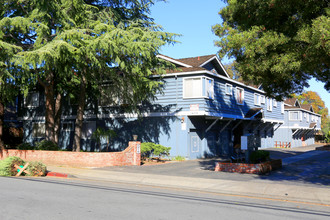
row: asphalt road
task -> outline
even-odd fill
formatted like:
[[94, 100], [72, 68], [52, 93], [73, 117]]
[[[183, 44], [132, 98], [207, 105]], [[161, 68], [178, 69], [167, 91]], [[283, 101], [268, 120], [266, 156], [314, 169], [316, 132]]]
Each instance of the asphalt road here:
[[115, 184], [107, 182], [93, 181], [84, 181], [71, 179], [41, 178], [18, 178], [0, 177], [0, 220], [15, 219], [134, 219], [243, 219], [329, 219], [330, 215], [330, 210], [329, 206], [314, 205], [301, 203], [295, 203], [277, 200], [269, 200], [245, 197], [177, 190], [171, 190], [164, 188], [156, 188], [137, 186], [126, 184]]

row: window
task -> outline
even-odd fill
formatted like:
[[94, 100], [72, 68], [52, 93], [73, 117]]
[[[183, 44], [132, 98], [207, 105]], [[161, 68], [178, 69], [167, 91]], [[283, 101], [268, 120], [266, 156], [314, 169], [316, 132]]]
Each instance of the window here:
[[39, 94], [38, 92], [34, 92], [32, 93], [28, 93], [27, 97], [25, 99], [25, 103], [26, 107], [38, 107], [39, 105]]
[[225, 93], [228, 95], [232, 95], [232, 85], [231, 84], [227, 84], [226, 82], [225, 87]]
[[260, 94], [256, 94], [255, 92], [254, 97], [254, 104], [260, 106], [261, 104], [261, 98]]
[[183, 82], [183, 98], [198, 98], [202, 97], [202, 78], [200, 77], [196, 78], [185, 78]]
[[41, 138], [45, 137], [45, 123], [33, 123], [32, 128], [32, 136], [35, 138]]
[[207, 98], [212, 99], [214, 99], [214, 80], [209, 78], [206, 78], [206, 86]]
[[273, 107], [277, 107], [277, 100], [274, 99], [273, 102]]
[[267, 98], [267, 109], [268, 111], [272, 111], [272, 99], [271, 98]]
[[297, 111], [291, 111], [289, 114], [289, 120], [294, 121], [302, 120], [301, 119], [301, 112]]
[[261, 97], [261, 104], [265, 104], [265, 96], [263, 94]]
[[73, 131], [73, 123], [71, 122], [62, 122], [62, 131]]
[[284, 102], [282, 102], [281, 105], [281, 113], [284, 114]]
[[237, 104], [242, 105], [244, 104], [244, 89], [237, 87], [236, 88], [236, 98]]
[[307, 117], [307, 113], [305, 111], [304, 116], [305, 119]]
[[307, 114], [306, 119], [307, 122], [309, 122], [309, 114]]

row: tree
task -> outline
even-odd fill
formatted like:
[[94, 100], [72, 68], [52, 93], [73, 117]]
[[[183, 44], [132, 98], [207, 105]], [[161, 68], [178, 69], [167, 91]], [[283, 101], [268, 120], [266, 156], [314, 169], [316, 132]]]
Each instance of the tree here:
[[330, 73], [329, 69], [330, 61], [330, 9], [328, 0], [311, 0], [307, 1], [293, 0], [288, 1], [284, 0], [248, 0], [243, 1], [227, 0], [228, 5], [219, 11], [224, 23], [213, 26], [213, 31], [221, 39], [214, 44], [220, 47], [219, 57], [226, 56], [236, 58], [236, 62], [235, 68], [242, 76], [245, 81], [251, 81], [255, 84], [262, 84], [264, 89], [269, 96], [280, 98], [289, 96], [294, 92], [299, 93], [308, 85], [307, 81], [313, 76], [318, 80], [325, 83], [325, 88], [330, 92]]
[[13, 1], [8, 0], [5, 5], [10, 6], [5, 14], [9, 20], [15, 15], [28, 21], [23, 24], [15, 24], [19, 30], [28, 28], [27, 34], [17, 40], [16, 44], [26, 44], [23, 50], [16, 55], [16, 60], [30, 75], [29, 82], [37, 82], [45, 89], [46, 103], [46, 139], [53, 142], [57, 140], [56, 136], [59, 127], [61, 111], [61, 101], [64, 92], [69, 92], [69, 87], [75, 87], [78, 94], [78, 103], [73, 150], [80, 151], [80, 143], [86, 99], [86, 87], [102, 90], [101, 85], [105, 79], [112, 83], [112, 93], [117, 90], [133, 104], [138, 102], [145, 98], [152, 96], [158, 88], [159, 83], [149, 78], [155, 71], [159, 74], [164, 73], [166, 63], [159, 60], [156, 56], [160, 47], [165, 44], [173, 42], [173, 34], [163, 32], [152, 21], [148, 16], [150, 6], [154, 4], [152, 0], [147, 1], [133, 0], [109, 0], [99, 1], [79, 0], [75, 1], [63, 0], [47, 1], [33, 0], [13, 5]]
[[322, 122], [321, 127], [323, 131], [325, 130], [328, 125], [328, 116], [329, 118], [328, 112], [328, 108], [326, 107], [324, 102], [318, 94], [317, 92], [311, 91], [307, 91], [300, 94], [294, 94], [293, 96], [299, 100], [301, 104], [308, 104], [312, 105], [314, 112], [321, 115]]

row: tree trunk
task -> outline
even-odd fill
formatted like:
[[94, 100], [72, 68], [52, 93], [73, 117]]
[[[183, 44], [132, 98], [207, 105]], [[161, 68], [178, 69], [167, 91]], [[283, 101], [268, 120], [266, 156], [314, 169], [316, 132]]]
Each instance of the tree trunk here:
[[45, 87], [46, 105], [45, 103], [46, 111], [45, 120], [46, 136], [46, 140], [50, 141], [55, 142], [54, 137], [55, 137], [54, 132], [55, 119], [54, 118], [54, 93], [53, 86], [54, 85], [50, 84], [49, 85]]
[[81, 141], [81, 137], [83, 124], [83, 118], [85, 105], [86, 99], [86, 84], [85, 71], [82, 75], [82, 77], [80, 85], [80, 94], [78, 102], [77, 117], [76, 115], [75, 126], [75, 131], [74, 138], [73, 151], [75, 151], [79, 152], [81, 148], [80, 141]]
[[59, 135], [61, 123], [62, 107], [62, 94], [60, 93], [58, 93], [56, 97], [55, 104], [55, 118], [54, 135], [54, 140], [57, 145], [59, 141]]
[[4, 112], [5, 110], [4, 105], [0, 100], [0, 149], [1, 151], [4, 150], [4, 144], [2, 139], [3, 133], [4, 116]]

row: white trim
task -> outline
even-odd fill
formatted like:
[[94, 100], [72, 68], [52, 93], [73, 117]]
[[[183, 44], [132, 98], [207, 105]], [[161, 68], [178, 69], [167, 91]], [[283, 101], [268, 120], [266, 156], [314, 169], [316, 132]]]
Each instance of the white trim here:
[[285, 109], [285, 111], [304, 111], [314, 115], [322, 117], [320, 116], [322, 115], [312, 112], [311, 112], [302, 108], [291, 108], [289, 109]]
[[214, 59], [216, 59], [219, 64], [221, 68], [228, 78], [230, 78], [229, 75], [219, 59], [217, 58], [219, 57], [215, 56], [211, 58], [200, 65], [199, 67], [201, 67], [206, 64], [210, 62]]
[[266, 100], [267, 104], [266, 102], [266, 107], [267, 111], [272, 112], [273, 108], [273, 103], [271, 102], [273, 102], [272, 98], [268, 98], [267, 96]]
[[283, 124], [284, 122], [284, 120], [269, 119], [263, 118], [264, 119], [260, 119], [265, 123], [268, 122], [275, 123], [279, 123]]
[[[203, 96], [203, 77], [201, 76], [197, 77], [186, 77], [182, 78], [183, 82], [182, 97], [184, 99], [202, 98], [206, 98], [206, 96]], [[200, 90], [201, 88], [200, 92], [200, 96], [188, 97], [185, 96], [185, 91], [186, 85], [185, 80], [189, 80], [190, 79], [200, 79], [201, 86]], [[195, 88], [190, 88], [193, 89]]]
[[[254, 93], [254, 105], [259, 106], [261, 106], [261, 95], [257, 93]], [[256, 96], [257, 98], [257, 104], [256, 101]]]
[[265, 104], [266, 103], [266, 99], [265, 95], [260, 95], [260, 102], [261, 104]]
[[183, 72], [178, 72], [174, 73], [166, 74], [159, 76], [161, 75], [156, 75], [152, 76], [153, 78], [162, 77], [182, 76], [186, 75], [203, 74], [208, 74], [217, 78], [219, 78], [229, 82], [231, 82], [235, 84], [258, 92], [262, 94], [264, 94], [266, 93], [262, 90], [249, 86], [237, 81], [226, 77], [212, 72], [207, 70], [199, 70], [195, 71]]
[[174, 58], [170, 58], [163, 55], [156, 55], [157, 58], [160, 58], [176, 64], [180, 65], [184, 67], [192, 67], [192, 66], [181, 62], [173, 59]]
[[[244, 92], [245, 93], [244, 89], [239, 87], [235, 87], [235, 97], [237, 105], [244, 105], [245, 100], [245, 96]], [[238, 93], [239, 89], [242, 93], [241, 95], [242, 103], [239, 102], [238, 97]]]
[[[298, 111], [292, 111], [290, 112], [289, 113], [289, 121], [301, 121], [302, 119], [302, 112]], [[291, 117], [291, 113], [298, 113], [298, 119], [292, 119]]]
[[[233, 94], [233, 85], [228, 83], [225, 83], [225, 94], [228, 95], [232, 96]], [[227, 86], [231, 87], [230, 88], [230, 93], [227, 92]]]

